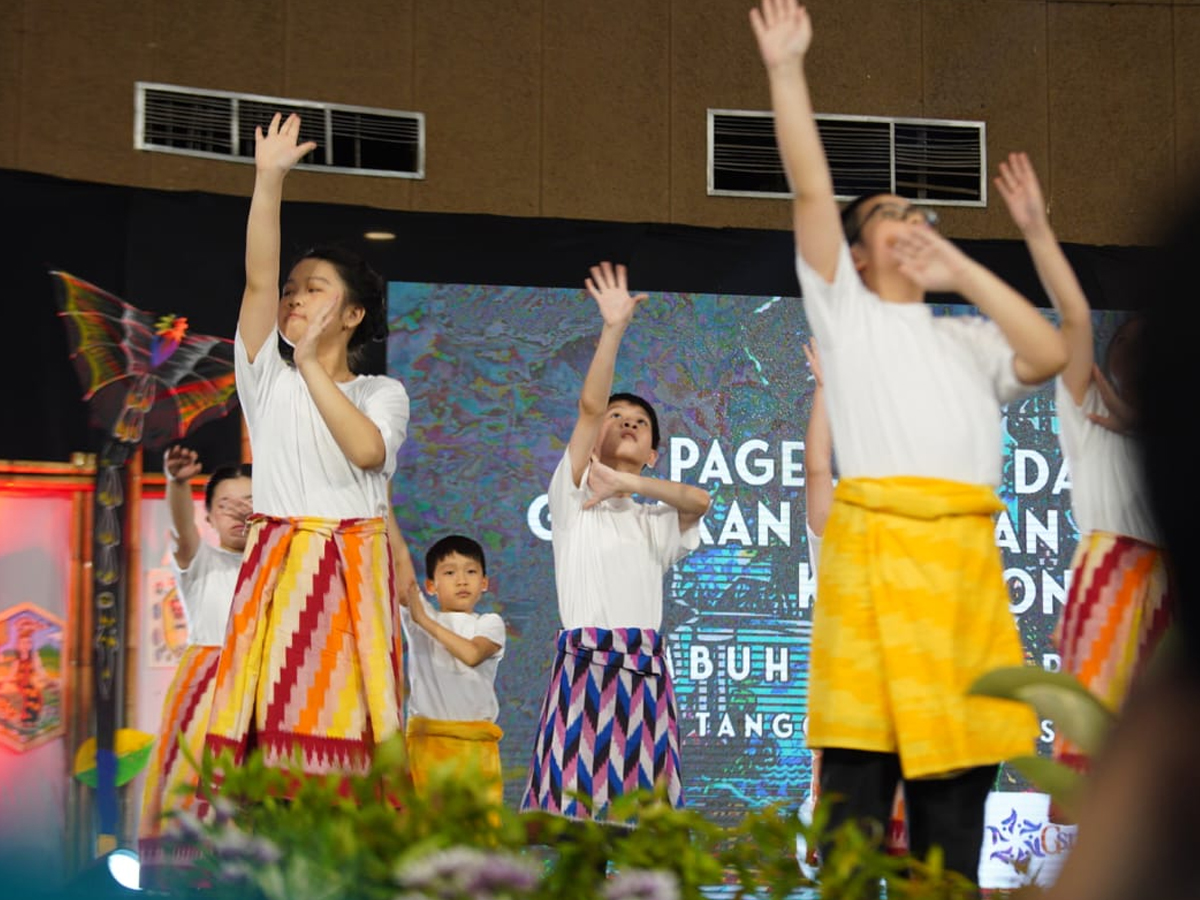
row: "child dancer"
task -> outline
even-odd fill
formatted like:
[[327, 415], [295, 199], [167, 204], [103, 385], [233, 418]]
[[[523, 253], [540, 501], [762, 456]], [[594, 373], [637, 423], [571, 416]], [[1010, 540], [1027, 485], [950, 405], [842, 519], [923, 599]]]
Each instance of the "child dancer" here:
[[[221, 657], [207, 741], [213, 751], [232, 748], [238, 761], [253, 746], [260, 747], [267, 766], [287, 767], [298, 750], [303, 773], [366, 772], [376, 744], [402, 729], [401, 639], [386, 525], [389, 508], [388, 483], [408, 421], [408, 397], [401, 383], [390, 378], [357, 374], [362, 348], [387, 333], [382, 281], [361, 259], [333, 247], [306, 252], [290, 271], [279, 296], [280, 207], [284, 176], [315, 144], [298, 142], [300, 123], [295, 114], [282, 122], [277, 113], [266, 132], [256, 128], [256, 178], [247, 227], [246, 283], [235, 341], [235, 363], [240, 403], [246, 415], [257, 472], [251, 528]], [[294, 348], [292, 364], [280, 352], [280, 337]]]
[[[1130, 418], [1130, 384], [1141, 319], [1131, 318], [1114, 334], [1108, 347], [1112, 385], [1095, 365], [1091, 313], [1087, 299], [1051, 227], [1038, 178], [1026, 154], [1016, 152], [1000, 165], [995, 183], [1029, 249], [1044, 288], [1061, 317], [1061, 328], [1071, 354], [1067, 366], [1055, 381], [1061, 443], [1071, 474], [1072, 507], [1081, 536], [1071, 567], [1070, 590], [1057, 632], [1062, 666], [1115, 711], [1122, 705], [1131, 683], [1170, 624], [1171, 601], [1167, 571], [1143, 479], [1138, 448], [1126, 425]], [[1059, 737], [1054, 748], [1057, 757], [1080, 770], [1088, 761], [1076, 746]]]
[[[663, 572], [700, 544], [698, 525], [709, 504], [708, 494], [699, 488], [640, 474], [656, 461], [659, 436], [656, 415], [647, 401], [628, 393], [610, 394], [617, 351], [637, 304], [647, 295], [629, 296], [625, 268], [605, 262], [592, 268], [586, 287], [598, 305], [604, 325], [579, 398], [578, 416], [565, 452], [549, 484], [549, 503], [561, 632], [538, 727], [522, 809], [540, 809], [574, 818], [608, 820], [610, 803], [625, 793], [662, 785], [673, 805], [682, 803], [675, 697], [661, 633]], [[635, 493], [660, 502], [642, 505], [631, 498]]]
[[414, 785], [418, 791], [424, 790], [434, 769], [452, 766], [480, 777], [491, 800], [498, 805], [504, 797], [499, 744], [504, 732], [495, 724], [499, 709], [494, 683], [498, 665], [504, 654], [506, 633], [504, 621], [495, 613], [480, 614], [473, 611], [489, 585], [483, 547], [468, 537], [453, 534], [436, 542], [426, 554], [426, 590], [436, 596], [439, 609], [432, 610], [413, 584], [402, 614], [409, 645], [410, 693], [407, 744]]
[[205, 493], [207, 520], [216, 531], [219, 543], [215, 547], [202, 539], [196, 521], [190, 481], [200, 474], [201, 468], [196, 452], [176, 445], [165, 452], [166, 498], [172, 525], [173, 544], [171, 559], [188, 626], [188, 643], [165, 695], [159, 733], [145, 783], [138, 846], [143, 887], [165, 887], [162, 868], [187, 863], [191, 850], [170, 840], [172, 824], [164, 815], [189, 809], [195, 801], [194, 793], [178, 790], [183, 785], [196, 786], [198, 778], [193, 763], [201, 758], [214, 689], [214, 677], [246, 540], [246, 522], [251, 510], [251, 468], [249, 464], [221, 466], [210, 475]]
[[[769, 80], [779, 146], [794, 194], [793, 216], [798, 270], [807, 317], [821, 350], [829, 418], [841, 475], [823, 540], [812, 638], [809, 743], [822, 749], [821, 793], [845, 799], [833, 809], [832, 824], [855, 817], [886, 823], [898, 779], [904, 778], [911, 850], [922, 857], [934, 843], [944, 847], [946, 867], [977, 878], [985, 802], [1001, 760], [1029, 750], [1037, 728], [1032, 712], [1020, 704], [965, 695], [972, 681], [987, 670], [1024, 661], [993, 534], [1001, 460], [1000, 405], [1063, 368], [1067, 351], [1059, 334], [1026, 300], [931, 229], [923, 211], [890, 194], [861, 197], [840, 215], [810, 102], [803, 64], [813, 34], [807, 14], [794, 0], [766, 0], [750, 16]], [[991, 318], [934, 318], [922, 301], [927, 290], [958, 292]]]

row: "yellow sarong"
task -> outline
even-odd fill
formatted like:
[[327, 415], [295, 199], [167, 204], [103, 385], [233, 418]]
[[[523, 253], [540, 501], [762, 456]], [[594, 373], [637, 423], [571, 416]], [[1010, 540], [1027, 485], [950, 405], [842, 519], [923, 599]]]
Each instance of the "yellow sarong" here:
[[440, 769], [466, 773], [473, 778], [480, 778], [490, 800], [499, 805], [504, 797], [499, 745], [503, 730], [490, 721], [461, 721], [439, 720], [413, 715], [407, 723], [407, 748], [414, 787], [420, 793], [424, 792], [433, 773]]
[[810, 746], [847, 748], [899, 754], [904, 778], [919, 778], [989, 764], [1032, 751], [1038, 721], [1030, 708], [1015, 702], [967, 696], [967, 688], [980, 675], [998, 667], [1024, 664], [1023, 651], [1009, 607], [1009, 598], [994, 537], [994, 513], [1003, 508], [992, 488], [926, 478], [899, 477], [882, 479], [844, 479], [837, 485], [822, 547], [812, 634], [808, 736]]

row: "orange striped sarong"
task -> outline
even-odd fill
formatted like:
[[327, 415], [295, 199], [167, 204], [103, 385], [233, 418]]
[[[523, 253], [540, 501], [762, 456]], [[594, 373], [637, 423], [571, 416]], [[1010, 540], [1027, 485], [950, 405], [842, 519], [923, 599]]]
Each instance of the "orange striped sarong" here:
[[194, 788], [198, 783], [197, 771], [185, 755], [184, 748], [198, 764], [202, 755], [215, 684], [220, 647], [193, 645], [185, 649], [164, 699], [160, 729], [153, 757], [147, 771], [138, 836], [138, 846], [143, 887], [166, 886], [160, 883], [164, 868], [189, 865], [196, 856], [196, 847], [171, 839], [172, 824], [165, 814], [191, 810], [197, 801], [194, 791], [179, 790], [185, 786]]
[[283, 519], [253, 516], [219, 663], [206, 743], [215, 753], [231, 747], [238, 762], [252, 746], [261, 749], [266, 766], [288, 768], [297, 754], [302, 773], [313, 775], [332, 773], [363, 774], [369, 769], [375, 745], [402, 730], [402, 638], [393, 584], [392, 563], [383, 519]]
[[[1055, 635], [1060, 652], [1062, 670], [1072, 674], [1114, 712], [1120, 709], [1129, 690], [1172, 621], [1172, 596], [1165, 559], [1159, 548], [1127, 536], [1094, 531], [1080, 538], [1071, 567], [1071, 582], [1065, 607]], [[1056, 736], [1055, 757], [1083, 771], [1088, 762], [1077, 746]]]
[[1021, 703], [966, 695], [976, 677], [1000, 666], [1022, 665], [1024, 658], [994, 537], [994, 515], [1002, 506], [991, 487], [924, 478], [898, 477], [879, 479], [843, 479], [838, 483], [823, 542], [813, 623], [810, 668], [808, 742], [811, 747], [837, 747], [899, 754], [904, 778], [920, 778], [993, 763], [1032, 751], [1038, 723], [1032, 709]]
[[503, 801], [503, 784], [499, 746], [504, 731], [495, 724], [487, 721], [462, 721], [440, 720], [415, 715], [409, 721], [407, 727], [407, 748], [414, 788], [419, 792], [424, 792], [434, 772], [441, 769], [463, 774], [480, 781], [489, 798], [497, 805]]

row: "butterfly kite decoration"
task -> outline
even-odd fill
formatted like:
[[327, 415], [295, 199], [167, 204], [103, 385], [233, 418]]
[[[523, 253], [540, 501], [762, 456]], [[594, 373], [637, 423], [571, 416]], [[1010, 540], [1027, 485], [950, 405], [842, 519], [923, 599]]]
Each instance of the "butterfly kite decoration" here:
[[181, 438], [197, 426], [228, 413], [237, 405], [231, 340], [189, 333], [186, 317], [150, 314], [91, 284], [64, 272], [54, 271], [58, 308], [68, 332], [71, 359], [84, 389], [92, 423], [107, 434], [97, 463], [93, 529], [93, 637], [95, 733], [95, 778], [98, 820], [97, 853], [115, 849], [118, 818], [116, 735], [123, 705], [125, 590], [125, 555], [122, 550], [126, 463], [139, 447], [157, 449]]

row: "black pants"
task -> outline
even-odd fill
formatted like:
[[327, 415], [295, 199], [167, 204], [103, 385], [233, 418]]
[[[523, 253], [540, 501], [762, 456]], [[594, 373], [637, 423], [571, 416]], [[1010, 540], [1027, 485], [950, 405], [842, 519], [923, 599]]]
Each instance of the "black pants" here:
[[898, 756], [894, 754], [836, 748], [822, 749], [820, 765], [820, 802], [831, 802], [830, 834], [846, 821], [874, 821], [885, 827], [890, 818], [897, 784], [903, 779], [911, 855], [922, 860], [933, 845], [942, 846], [946, 867], [976, 882], [984, 831], [985, 801], [997, 777], [998, 765], [991, 765], [968, 769], [950, 778], [902, 779]]

